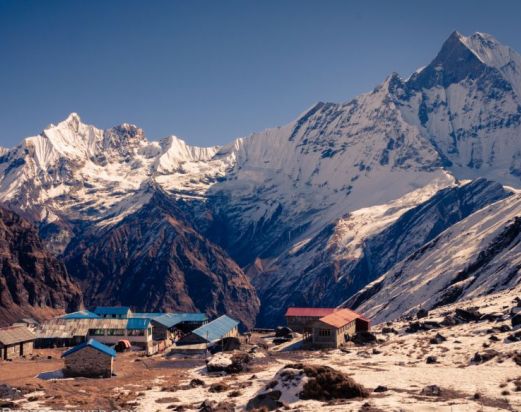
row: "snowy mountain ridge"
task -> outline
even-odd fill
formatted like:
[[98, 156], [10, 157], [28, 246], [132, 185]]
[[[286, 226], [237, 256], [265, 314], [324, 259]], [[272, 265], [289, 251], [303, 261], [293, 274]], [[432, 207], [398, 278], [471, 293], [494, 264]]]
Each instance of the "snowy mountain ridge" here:
[[[57, 253], [63, 252], [73, 237], [108, 230], [149, 203], [156, 190], [164, 191], [177, 200], [197, 231], [222, 248], [251, 276], [265, 307], [282, 307], [288, 303], [285, 287], [303, 293], [292, 303], [338, 305], [347, 299], [339, 292], [363, 287], [368, 278], [354, 274], [363, 270], [363, 250], [368, 239], [389, 228], [406, 213], [434, 197], [439, 190], [463, 188], [464, 182], [482, 177], [519, 189], [521, 182], [521, 56], [489, 35], [479, 32], [467, 37], [455, 32], [446, 41], [432, 62], [405, 80], [394, 73], [373, 90], [345, 103], [318, 103], [288, 124], [238, 139], [226, 145], [206, 148], [191, 146], [174, 136], [150, 142], [138, 126], [125, 124], [104, 130], [82, 123], [76, 113], [0, 155], [0, 203], [38, 222], [45, 238]], [[305, 289], [314, 283], [331, 290], [313, 297]], [[490, 190], [490, 185], [478, 185], [473, 197]], [[467, 213], [456, 214], [448, 224], [467, 218]], [[429, 239], [418, 232], [416, 246]], [[341, 288], [342, 281], [352, 285], [346, 289]], [[454, 208], [461, 200], [451, 199]], [[266, 320], [278, 314], [266, 313]], [[472, 207], [486, 205], [474, 201]]]

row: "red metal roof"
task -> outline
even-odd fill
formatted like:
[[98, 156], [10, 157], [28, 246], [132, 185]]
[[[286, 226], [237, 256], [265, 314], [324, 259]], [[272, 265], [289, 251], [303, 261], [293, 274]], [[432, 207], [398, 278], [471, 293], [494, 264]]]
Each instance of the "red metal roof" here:
[[344, 326], [358, 318], [368, 322], [368, 320], [361, 315], [349, 309], [339, 309], [319, 319], [322, 322], [335, 327], [339, 328]]
[[285, 315], [286, 317], [290, 316], [291, 317], [316, 317], [320, 318], [330, 314], [336, 311], [336, 308], [307, 308], [289, 307]]

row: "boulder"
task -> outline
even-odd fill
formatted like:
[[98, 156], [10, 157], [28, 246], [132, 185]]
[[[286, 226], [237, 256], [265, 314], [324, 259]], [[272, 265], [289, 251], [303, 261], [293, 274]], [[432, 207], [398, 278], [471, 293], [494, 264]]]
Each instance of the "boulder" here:
[[282, 326], [280, 326], [275, 329], [275, 336], [278, 337], [284, 337], [293, 338], [293, 331], [288, 327]]
[[482, 315], [482, 320], [486, 320], [492, 322], [496, 322], [505, 320], [506, 315], [500, 312], [494, 312], [490, 313]]
[[383, 327], [381, 331], [381, 333], [385, 334], [389, 334], [393, 333], [394, 334], [398, 334], [398, 331], [395, 329], [391, 327]]
[[322, 401], [328, 401], [334, 399], [346, 399], [369, 396], [369, 391], [342, 372], [336, 370], [328, 366], [321, 365], [291, 364], [284, 367], [294, 370], [301, 370], [308, 379], [304, 386], [302, 391], [299, 395], [300, 399], [310, 399]]
[[477, 364], [481, 364], [486, 362], [490, 360], [499, 355], [499, 352], [495, 350], [491, 349], [488, 349], [480, 353], [476, 352], [474, 356], [471, 360], [472, 363]]
[[8, 399], [13, 400], [21, 399], [23, 396], [22, 397], [22, 392], [18, 389], [11, 386], [7, 384], [0, 384], [0, 399], [4, 400]]
[[435, 385], [428, 385], [421, 390], [421, 395], [428, 396], [441, 396], [442, 392], [441, 388], [439, 386]]
[[475, 308], [467, 308], [465, 309], [461, 308], [457, 308], [455, 312], [455, 316], [458, 321], [459, 319], [462, 323], [475, 322], [480, 321], [483, 315]]
[[512, 329], [511, 327], [505, 324], [504, 324], [500, 326], [499, 327], [499, 331], [504, 333], [505, 332], [511, 331]]
[[439, 333], [437, 333], [434, 337], [430, 339], [430, 343], [433, 344], [440, 344], [446, 341], [447, 340], [444, 336]]
[[454, 316], [450, 315], [446, 315], [443, 320], [442, 319], [441, 325], [446, 326], [454, 326], [458, 324], [459, 323]]
[[224, 352], [218, 353], [212, 356], [207, 362], [207, 372], [217, 372], [236, 373], [246, 371], [251, 360], [251, 355], [245, 352], [236, 351], [234, 352]]
[[221, 402], [217, 403], [213, 401], [208, 400], [204, 400], [199, 407], [199, 412], [234, 412], [235, 410], [234, 406], [232, 404], [225, 402]]
[[386, 386], [381, 385], [377, 386], [374, 390], [374, 392], [379, 393], [385, 392], [389, 390], [388, 389]]
[[513, 315], [511, 319], [511, 323], [513, 328], [515, 328], [519, 325], [521, 324], [521, 313], [516, 313], [518, 314]]
[[194, 388], [200, 386], [205, 386], [205, 382], [203, 380], [196, 378], [195, 378], [190, 381], [189, 386]]
[[438, 322], [432, 321], [426, 321], [422, 322], [411, 322], [404, 332], [409, 333], [415, 333], [419, 331], [426, 331], [434, 329], [440, 328], [440, 324]]
[[223, 382], [218, 382], [210, 385], [209, 392], [214, 393], [220, 393], [229, 390], [229, 389], [228, 385]]
[[427, 317], [429, 313], [428, 310], [422, 308], [421, 310], [420, 308], [416, 314], [417, 319], [419, 319]]
[[360, 331], [362, 332], [357, 332], [351, 339], [352, 342], [359, 345], [363, 345], [376, 342], [377, 338], [374, 334], [368, 331]]
[[431, 355], [426, 358], [426, 363], [429, 364], [433, 364], [437, 363], [437, 357]]
[[521, 341], [521, 331], [520, 331], [513, 333], [509, 335], [506, 337], [506, 341], [511, 343], [512, 342], [517, 342]]
[[255, 410], [266, 410], [270, 411], [275, 410], [283, 406], [283, 403], [279, 401], [282, 394], [280, 390], [269, 391], [271, 392], [262, 393], [257, 395], [253, 398], [249, 400], [246, 406], [246, 411]]

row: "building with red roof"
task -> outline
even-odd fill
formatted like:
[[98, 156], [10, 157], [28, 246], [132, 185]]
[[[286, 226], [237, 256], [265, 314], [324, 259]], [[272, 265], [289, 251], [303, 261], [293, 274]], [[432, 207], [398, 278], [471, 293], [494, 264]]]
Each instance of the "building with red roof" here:
[[287, 309], [285, 316], [287, 325], [293, 331], [305, 334], [311, 334], [312, 332], [314, 322], [336, 311], [336, 308], [320, 308], [298, 307], [291, 307]]
[[312, 328], [312, 337], [313, 345], [319, 347], [326, 347], [337, 348], [344, 343], [353, 335], [358, 332], [369, 330], [370, 324], [369, 320], [356, 312], [349, 309], [338, 309], [323, 317], [315, 321]]

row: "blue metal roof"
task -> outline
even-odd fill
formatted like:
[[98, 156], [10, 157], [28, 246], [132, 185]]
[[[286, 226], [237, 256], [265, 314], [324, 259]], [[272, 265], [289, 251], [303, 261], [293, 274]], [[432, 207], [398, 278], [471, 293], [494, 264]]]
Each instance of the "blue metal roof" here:
[[167, 313], [153, 319], [153, 321], [157, 322], [166, 327], [170, 328], [180, 323], [185, 322], [204, 322], [208, 320], [207, 316], [203, 313]]
[[129, 318], [127, 322], [127, 329], [134, 329], [143, 330], [147, 329], [150, 323], [150, 319], [142, 318]]
[[209, 342], [213, 342], [221, 339], [229, 332], [235, 327], [239, 326], [239, 322], [225, 315], [224, 315], [196, 329], [191, 332], [201, 337]]
[[131, 308], [127, 307], [96, 307], [94, 311], [97, 315], [127, 315]]
[[131, 318], [146, 318], [151, 319], [156, 318], [163, 315], [165, 314], [163, 312], [151, 313], [143, 313], [137, 312], [139, 313], [133, 312], [132, 311]]
[[93, 319], [98, 318], [100, 317], [96, 314], [87, 310], [83, 310], [79, 311], [66, 314], [60, 317], [62, 319]]
[[74, 347], [68, 350], [62, 354], [62, 357], [65, 357], [71, 354], [83, 349], [87, 347], [91, 347], [109, 356], [116, 357], [116, 351], [112, 348], [94, 339], [89, 339], [89, 341], [85, 342]]

